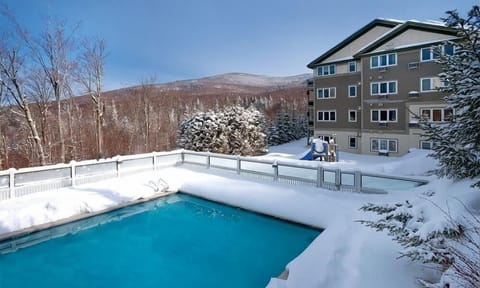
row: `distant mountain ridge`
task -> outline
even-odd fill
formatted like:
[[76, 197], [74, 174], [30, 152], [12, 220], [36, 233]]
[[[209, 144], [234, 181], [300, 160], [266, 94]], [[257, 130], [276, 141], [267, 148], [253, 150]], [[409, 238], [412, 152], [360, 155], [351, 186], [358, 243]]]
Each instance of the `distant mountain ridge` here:
[[[183, 80], [158, 84], [150, 84], [160, 91], [198, 90], [206, 90], [210, 91], [214, 90], [218, 91], [223, 90], [231, 92], [248, 93], [255, 93], [260, 91], [271, 90], [299, 87], [305, 87], [307, 79], [311, 78], [311, 74], [303, 74], [292, 76], [280, 77], [276, 77], [243, 73], [228, 73], [195, 79]], [[141, 87], [141, 85], [132, 87], [124, 88], [122, 89], [135, 89]]]

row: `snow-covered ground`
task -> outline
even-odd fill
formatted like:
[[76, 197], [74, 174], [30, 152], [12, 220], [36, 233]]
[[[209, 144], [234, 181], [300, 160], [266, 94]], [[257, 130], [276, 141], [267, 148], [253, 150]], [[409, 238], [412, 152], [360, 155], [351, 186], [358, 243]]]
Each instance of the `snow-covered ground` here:
[[[435, 167], [435, 161], [426, 157], [427, 151], [415, 150], [401, 158], [370, 156], [341, 153], [339, 163], [321, 163], [321, 165], [406, 176], [422, 176], [430, 180], [429, 184], [404, 191], [392, 191], [386, 195], [375, 195], [325, 190], [307, 186], [285, 184], [242, 177], [230, 172], [215, 171], [185, 166], [166, 168], [156, 172], [152, 172], [49, 192], [40, 193], [0, 202], [0, 234], [58, 220], [81, 213], [101, 210], [125, 202], [154, 195], [154, 191], [147, 183], [161, 178], [168, 182], [171, 190], [177, 190], [233, 205], [318, 227], [325, 229], [303, 253], [286, 265], [289, 275], [287, 280], [272, 278], [267, 287], [273, 288], [294, 287], [400, 287], [417, 287], [419, 277], [427, 278], [435, 276], [429, 267], [410, 262], [406, 259], [398, 259], [400, 247], [385, 234], [377, 232], [355, 221], [372, 219], [373, 215], [358, 211], [364, 203], [392, 203], [406, 200], [422, 202], [429, 213], [426, 217], [429, 225], [434, 228], [445, 216], [439, 208], [448, 208], [451, 213], [462, 213], [464, 204], [475, 212], [480, 209], [479, 195], [470, 186], [472, 182], [466, 181], [455, 182], [426, 175], [428, 171]], [[294, 162], [306, 149], [305, 139], [269, 149], [271, 154], [261, 157], [275, 157]], [[428, 201], [423, 201], [427, 192], [437, 193]], [[310, 163], [318, 166], [319, 161]]]

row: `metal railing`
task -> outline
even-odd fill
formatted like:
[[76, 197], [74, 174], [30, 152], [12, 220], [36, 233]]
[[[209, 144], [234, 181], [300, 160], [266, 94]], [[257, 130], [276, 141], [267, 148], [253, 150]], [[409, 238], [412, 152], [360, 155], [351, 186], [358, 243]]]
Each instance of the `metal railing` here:
[[168, 167], [178, 165], [193, 165], [213, 169], [235, 172], [236, 174], [285, 183], [307, 185], [334, 190], [368, 193], [387, 193], [383, 187], [393, 187], [397, 185], [418, 186], [428, 182], [424, 180], [361, 172], [326, 168], [318, 162], [312, 162], [301, 164], [264, 159], [181, 150], [171, 152], [153, 153], [114, 157], [109, 159], [89, 160], [78, 162], [73, 161], [68, 164], [64, 164], [0, 171], [0, 201], [20, 197], [34, 193], [85, 184], [116, 177], [149, 171], [154, 171], [162, 167]]

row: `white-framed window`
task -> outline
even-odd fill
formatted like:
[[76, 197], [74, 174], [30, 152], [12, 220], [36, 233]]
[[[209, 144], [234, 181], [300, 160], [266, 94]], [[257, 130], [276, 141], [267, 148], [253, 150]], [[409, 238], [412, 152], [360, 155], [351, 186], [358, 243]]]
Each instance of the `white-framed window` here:
[[[439, 52], [436, 47], [425, 47], [420, 50], [420, 56], [421, 62], [425, 62], [434, 60], [439, 58]], [[445, 55], [452, 55], [455, 53], [455, 49], [454, 45], [448, 44], [444, 45], [443, 45], [439, 48], [441, 49], [441, 53]]]
[[348, 136], [348, 148], [352, 149], [356, 149], [357, 147], [357, 138], [353, 136]]
[[420, 111], [422, 118], [430, 122], [443, 122], [451, 120], [453, 115], [453, 109], [449, 108], [421, 108]]
[[397, 65], [397, 54], [395, 53], [388, 53], [390, 54], [386, 54], [371, 56], [370, 61], [370, 67], [373, 68], [377, 68]]
[[371, 96], [378, 95], [397, 94], [397, 81], [386, 81], [384, 82], [371, 82]]
[[348, 88], [348, 96], [351, 97], [356, 97], [357, 95], [357, 86], [355, 85], [349, 85]]
[[355, 110], [348, 110], [348, 121], [351, 122], [357, 122], [357, 111]]
[[317, 111], [317, 121], [320, 122], [336, 122], [336, 110], [321, 110]]
[[432, 150], [434, 145], [432, 141], [422, 141], [424, 140], [420, 141], [420, 143], [419, 148], [421, 149], [428, 150]]
[[371, 138], [370, 143], [370, 149], [372, 152], [385, 151], [391, 152], [395, 153], [398, 152], [398, 140], [396, 139], [389, 139]]
[[336, 88], [334, 87], [330, 87], [328, 88], [317, 88], [317, 99], [323, 99], [336, 98]]
[[421, 78], [420, 81], [420, 91], [423, 92], [434, 92], [438, 91], [439, 88], [444, 87], [445, 87], [445, 83], [442, 83], [442, 82], [439, 77], [430, 77], [426, 78]]
[[371, 110], [371, 122], [397, 122], [397, 113], [398, 113], [397, 109], [373, 109], [375, 110]]
[[356, 62], [354, 61], [352, 61], [348, 63], [349, 71], [351, 73], [355, 72], [357, 71]]
[[334, 75], [336, 72], [336, 68], [335, 64], [331, 64], [329, 65], [318, 66], [317, 69], [317, 76], [323, 76]]

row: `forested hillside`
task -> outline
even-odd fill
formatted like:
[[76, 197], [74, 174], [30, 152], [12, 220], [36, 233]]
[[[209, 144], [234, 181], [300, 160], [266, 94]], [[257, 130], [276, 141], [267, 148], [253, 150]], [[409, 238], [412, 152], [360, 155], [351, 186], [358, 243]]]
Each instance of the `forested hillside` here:
[[[253, 104], [259, 111], [263, 112], [267, 120], [273, 120], [279, 112], [295, 115], [305, 115], [306, 102], [305, 89], [305, 81], [308, 75], [303, 75], [292, 77], [268, 77], [234, 73], [200, 79], [161, 84], [155, 84], [150, 81], [145, 81], [137, 86], [102, 93], [101, 106], [102, 150], [100, 154], [97, 148], [96, 104], [91, 95], [63, 98], [60, 102], [60, 117], [61, 121], [57, 121], [57, 105], [53, 97], [41, 98], [30, 98], [31, 115], [36, 124], [47, 164], [60, 163], [62, 159], [58, 125], [61, 125], [64, 133], [65, 161], [78, 160], [175, 149], [178, 125], [186, 116], [198, 111], [205, 111], [217, 109], [227, 106], [238, 105], [246, 107]], [[18, 106], [11, 103], [4, 102], [0, 116], [0, 160], [2, 169], [23, 167], [39, 165], [38, 152], [26, 120]]]

